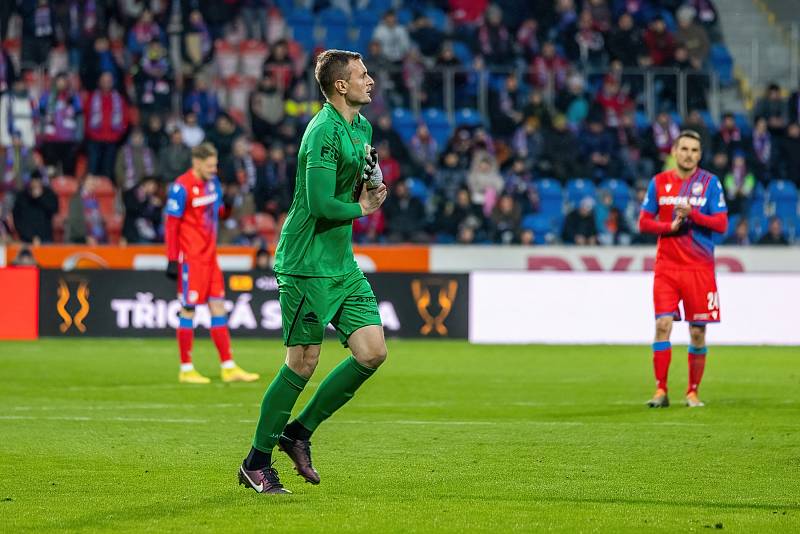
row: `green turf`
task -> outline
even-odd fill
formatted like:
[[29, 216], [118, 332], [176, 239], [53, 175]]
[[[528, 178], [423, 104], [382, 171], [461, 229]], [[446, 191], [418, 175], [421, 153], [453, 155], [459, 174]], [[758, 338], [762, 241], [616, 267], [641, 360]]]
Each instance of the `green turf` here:
[[[0, 345], [0, 532], [25, 531], [329, 531], [410, 532], [447, 531], [698, 531], [721, 528], [733, 532], [800, 531], [800, 351], [796, 348], [712, 348], [702, 395], [709, 406], [691, 411], [680, 404], [686, 380], [685, 348], [675, 348], [672, 377], [673, 408], [649, 411], [643, 403], [652, 392], [649, 350], [645, 347], [471, 346], [465, 343], [392, 341], [388, 363], [361, 390], [354, 401], [322, 426], [314, 437], [315, 463], [323, 477], [321, 486], [302, 484], [279, 452], [277, 466], [293, 496], [264, 496], [236, 485], [236, 470], [248, 449], [263, 388], [283, 360], [279, 343], [233, 340], [239, 363], [265, 375], [258, 384], [183, 386], [177, 385], [175, 348], [172, 340], [54, 340]], [[323, 376], [345, 353], [333, 342], [327, 342], [319, 369], [300, 401], [306, 400]], [[210, 342], [201, 339], [195, 351], [198, 368], [211, 374], [217, 371]]]

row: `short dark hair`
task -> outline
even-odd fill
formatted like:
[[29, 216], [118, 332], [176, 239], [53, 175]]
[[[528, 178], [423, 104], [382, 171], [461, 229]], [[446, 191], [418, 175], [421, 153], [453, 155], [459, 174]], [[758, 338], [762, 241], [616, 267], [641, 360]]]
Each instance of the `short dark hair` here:
[[216, 149], [210, 142], [204, 142], [192, 148], [191, 153], [191, 157], [194, 159], [204, 160], [210, 157], [219, 155]]
[[334, 82], [341, 79], [349, 79], [349, 62], [352, 60], [358, 60], [362, 59], [362, 55], [356, 52], [332, 49], [321, 52], [317, 58], [315, 68], [315, 77], [319, 85], [321, 90], [326, 97], [331, 97], [334, 93]]
[[695, 140], [700, 144], [702, 149], [702, 138], [700, 134], [694, 130], [686, 129], [681, 131], [679, 135], [675, 141], [676, 146], [682, 138], [689, 138]]

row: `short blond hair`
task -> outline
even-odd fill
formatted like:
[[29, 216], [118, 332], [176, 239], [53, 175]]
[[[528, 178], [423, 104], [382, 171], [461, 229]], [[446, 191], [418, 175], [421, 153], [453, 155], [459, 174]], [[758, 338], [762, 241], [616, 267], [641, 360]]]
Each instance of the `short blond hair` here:
[[217, 150], [212, 143], [208, 142], [204, 142], [192, 148], [191, 153], [191, 157], [194, 159], [204, 160], [210, 157], [219, 155]]

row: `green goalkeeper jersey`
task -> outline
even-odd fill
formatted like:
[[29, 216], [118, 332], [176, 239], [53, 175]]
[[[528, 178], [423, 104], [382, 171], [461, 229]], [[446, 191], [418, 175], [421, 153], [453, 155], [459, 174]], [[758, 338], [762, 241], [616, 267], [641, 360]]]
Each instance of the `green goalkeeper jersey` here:
[[280, 236], [275, 256], [274, 270], [278, 273], [297, 276], [330, 277], [346, 274], [358, 268], [352, 249], [352, 220], [362, 215], [361, 208], [357, 201], [366, 156], [365, 145], [372, 142], [372, 125], [359, 113], [350, 125], [329, 102], [312, 119], [305, 130], [299, 150], [294, 198]]

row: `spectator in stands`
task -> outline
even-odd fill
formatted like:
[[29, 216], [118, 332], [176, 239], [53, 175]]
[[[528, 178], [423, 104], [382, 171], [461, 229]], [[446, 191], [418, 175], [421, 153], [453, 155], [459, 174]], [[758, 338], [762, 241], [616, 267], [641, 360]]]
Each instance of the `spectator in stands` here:
[[511, 73], [506, 77], [502, 86], [497, 90], [491, 90], [489, 100], [489, 115], [491, 123], [491, 130], [493, 135], [500, 138], [509, 138], [521, 123], [524, 117], [521, 109], [525, 103], [525, 96], [520, 88], [516, 73]]
[[551, 124], [551, 108], [544, 100], [542, 91], [534, 89], [529, 92], [527, 100], [522, 108], [523, 121], [534, 117], [538, 122], [539, 128], [549, 128]]
[[264, 171], [265, 182], [258, 184], [254, 193], [258, 211], [264, 211], [271, 214], [278, 220], [285, 215], [291, 203], [295, 185], [294, 181], [295, 175], [296, 161], [287, 157], [287, 151], [281, 143], [275, 143], [270, 148]]
[[190, 149], [198, 145], [203, 142], [206, 136], [205, 131], [198, 123], [197, 115], [193, 112], [190, 112], [185, 114], [182, 122], [180, 123], [179, 128], [181, 132], [183, 141]]
[[145, 140], [148, 147], [152, 150], [154, 154], [158, 155], [162, 149], [169, 145], [170, 139], [166, 131], [162, 117], [159, 115], [150, 115], [147, 119], [144, 131]]
[[749, 246], [751, 242], [749, 235], [749, 224], [746, 218], [743, 217], [737, 221], [733, 232], [724, 240], [724, 244], [729, 245]]
[[586, 125], [579, 135], [580, 155], [587, 173], [597, 179], [614, 174], [615, 163], [613, 155], [614, 151], [614, 140], [598, 117], [588, 119]]
[[315, 99], [310, 98], [309, 93], [308, 86], [304, 80], [298, 80], [294, 85], [290, 95], [285, 104], [286, 114], [289, 117], [295, 122], [303, 125], [307, 124], [316, 113], [320, 111], [322, 105]]
[[793, 182], [800, 187], [800, 124], [796, 123], [791, 123], [787, 128], [785, 137], [780, 140], [780, 152], [781, 156], [779, 160], [781, 164], [782, 177]]
[[18, 2], [14, 1], [0, 3], [0, 42], [5, 41], [8, 37], [8, 32], [11, 16], [18, 10]]
[[706, 157], [711, 155], [712, 140], [711, 133], [707, 124], [700, 112], [696, 109], [691, 109], [688, 116], [684, 121], [681, 126], [682, 129], [688, 129], [697, 132], [701, 138], [701, 146], [708, 152], [704, 154], [704, 160], [709, 159]]
[[[432, 181], [432, 186], [434, 194], [438, 199], [440, 204], [444, 202], [455, 202], [458, 192], [466, 186], [466, 171], [460, 166], [458, 155], [452, 151], [448, 151], [443, 155], [441, 163], [437, 168]], [[455, 236], [455, 227], [452, 233]]]
[[453, 242], [464, 228], [468, 228], [471, 237], [468, 242], [472, 242], [475, 238], [475, 234], [481, 234], [484, 228], [485, 220], [480, 207], [473, 204], [468, 189], [464, 187], [459, 189], [454, 200], [446, 200], [439, 205], [439, 209], [436, 215], [434, 227], [437, 232], [437, 240], [447, 242]]
[[257, 250], [255, 256], [254, 265], [254, 269], [261, 272], [268, 271], [272, 271], [271, 260], [271, 255], [265, 243]]
[[578, 207], [574, 209], [566, 216], [562, 230], [561, 240], [566, 244], [585, 245], [597, 245], [597, 230], [594, 213], [594, 200], [587, 196], [581, 200]]
[[454, 88], [458, 87], [465, 82], [463, 74], [452, 71], [461, 67], [461, 62], [455, 55], [452, 41], [444, 41], [439, 50], [434, 67], [426, 73], [425, 80], [425, 90], [427, 94], [430, 107], [444, 107], [445, 81], [450, 72], [452, 72]]
[[493, 208], [490, 221], [490, 231], [492, 242], [499, 244], [510, 244], [519, 242], [521, 218], [521, 210], [514, 197], [508, 194], [502, 194]]
[[33, 149], [25, 146], [19, 133], [11, 135], [11, 146], [4, 148], [2, 176], [0, 174], [0, 201], [4, 194], [12, 194], [17, 191], [21, 191], [25, 186], [34, 172], [38, 172], [40, 176], [45, 177], [45, 170], [40, 163], [40, 158]]
[[254, 192], [258, 184], [266, 181], [264, 163], [258, 164], [252, 155], [252, 147], [249, 139], [245, 135], [240, 135], [233, 143], [231, 152], [226, 158], [222, 160], [220, 167], [220, 175], [222, 180], [227, 183], [235, 182], [239, 184], [240, 188], [243, 193]]
[[127, 243], [156, 243], [162, 241], [161, 226], [163, 202], [159, 193], [159, 179], [154, 176], [144, 176], [138, 184], [125, 192], [123, 198], [125, 213], [122, 234]]
[[605, 245], [628, 245], [631, 241], [630, 231], [623, 213], [614, 204], [614, 200], [612, 194], [607, 190], [600, 191], [600, 201], [595, 208], [595, 224], [598, 231], [598, 243]]
[[153, 41], [148, 44], [138, 65], [138, 69], [134, 77], [134, 82], [136, 87], [137, 101], [141, 112], [146, 115], [153, 114], [166, 114], [171, 110], [172, 87], [172, 70], [166, 50], [159, 41]]
[[166, 38], [164, 33], [157, 21], [155, 21], [152, 13], [149, 9], [145, 9], [138, 18], [137, 22], [133, 25], [128, 34], [127, 45], [127, 51], [136, 58], [141, 57], [149, 43], [156, 41], [166, 46]]
[[[629, 228], [638, 229], [638, 222], [641, 211], [641, 207], [647, 194], [648, 184], [648, 180], [638, 180], [635, 184], [633, 201], [628, 203], [625, 213], [626, 224]], [[647, 233], [635, 233], [632, 238], [632, 243], [637, 245], [646, 244], [651, 245], [657, 243], [658, 235]]]
[[699, 68], [704, 65], [709, 55], [711, 43], [706, 28], [695, 22], [696, 14], [696, 9], [688, 5], [684, 5], [677, 10], [676, 15], [678, 26], [675, 36], [676, 44], [685, 47], [692, 62]]
[[259, 82], [254, 91], [249, 96], [249, 108], [251, 127], [255, 139], [267, 145], [271, 144], [276, 136], [275, 129], [285, 118], [285, 95], [278, 87], [275, 73], [269, 71], [264, 73], [264, 77]]
[[578, 158], [578, 141], [574, 134], [568, 129], [566, 118], [562, 115], [557, 115], [553, 121], [553, 127], [545, 132], [543, 148], [539, 164], [542, 171], [545, 175], [550, 175], [564, 181], [571, 177], [577, 176], [580, 165]]
[[711, 161], [707, 169], [709, 172], [723, 180], [729, 171], [729, 167], [730, 159], [726, 151], [721, 151], [713, 154]]
[[380, 241], [384, 235], [386, 223], [382, 208], [379, 209], [368, 216], [364, 216], [353, 221], [353, 238], [356, 243], [375, 243]]
[[[211, 34], [212, 41], [223, 38], [224, 29], [227, 24], [232, 22], [238, 10], [233, 8], [235, 4], [208, 0], [199, 2], [200, 10]], [[193, 2], [181, 2], [181, 5], [187, 7], [197, 5]], [[184, 12], [184, 25], [186, 25], [189, 13]], [[164, 4], [170, 5], [165, 2]]]
[[440, 48], [444, 35], [434, 24], [432, 20], [423, 12], [417, 12], [408, 29], [410, 40], [418, 46], [422, 54], [427, 57], [431, 57], [435, 55]]
[[190, 13], [188, 23], [184, 30], [182, 45], [182, 53], [184, 62], [183, 66], [187, 74], [192, 77], [201, 72], [208, 63], [212, 60], [214, 53], [214, 43], [209, 29], [203, 18], [202, 13], [198, 10], [194, 10]]
[[654, 162], [656, 170], [659, 171], [663, 168], [670, 156], [672, 147], [680, 133], [680, 129], [667, 111], [661, 111], [657, 116], [649, 130], [645, 144], [645, 154]]
[[388, 240], [393, 243], [404, 242], [422, 243], [427, 241], [428, 237], [425, 231], [426, 217], [424, 205], [419, 199], [410, 195], [409, 187], [405, 179], [395, 183], [390, 200], [388, 197], [382, 209], [386, 222], [386, 231]]
[[0, 95], [1, 95], [12, 89], [17, 78], [17, 72], [13, 61], [4, 47], [0, 51]]
[[209, 87], [208, 80], [204, 75], [195, 77], [192, 89], [185, 94], [183, 100], [183, 113], [193, 112], [197, 115], [199, 123], [203, 128], [208, 128], [212, 126], [220, 112], [220, 105], [215, 91]]
[[719, 130], [714, 137], [713, 146], [715, 152], [724, 151], [731, 157], [734, 151], [744, 149], [743, 137], [732, 113], [724, 113]]
[[611, 60], [615, 59], [621, 61], [625, 67], [637, 67], [638, 58], [645, 52], [644, 50], [641, 32], [635, 25], [633, 17], [627, 13], [623, 13], [618, 20], [616, 28], [612, 30], [606, 42], [606, 46]]
[[242, 130], [232, 119], [228, 114], [223, 112], [219, 114], [215, 122], [213, 129], [207, 131], [206, 140], [211, 143], [217, 148], [219, 156], [219, 160], [223, 161], [231, 154], [234, 141], [242, 134]]
[[166, 147], [162, 148], [158, 155], [159, 165], [164, 180], [168, 183], [173, 181], [187, 170], [191, 164], [191, 149], [184, 144], [181, 129], [174, 125], [169, 131], [169, 137], [170, 143]]
[[590, 11], [584, 9], [579, 16], [577, 21], [576, 30], [573, 38], [567, 41], [566, 52], [568, 57], [573, 61], [580, 64], [585, 67], [598, 68], [602, 66], [606, 58], [604, 36], [598, 29], [594, 23]]
[[99, 36], [93, 42], [90, 48], [84, 49], [81, 54], [80, 71], [80, 77], [83, 88], [90, 91], [96, 89], [100, 75], [104, 72], [108, 72], [112, 73], [115, 88], [120, 92], [124, 92], [124, 68], [117, 56], [110, 48], [110, 44], [108, 38], [104, 36]]
[[410, 160], [408, 149], [400, 136], [392, 125], [392, 118], [390, 114], [386, 113], [379, 116], [377, 121], [373, 125], [373, 145], [378, 146], [383, 142], [388, 143], [390, 152], [399, 162], [403, 170], [403, 174], [408, 174], [408, 163]]
[[73, 0], [65, 3], [68, 4], [56, 10], [58, 20], [57, 24], [60, 28], [57, 32], [63, 35], [69, 59], [70, 69], [79, 69], [82, 62], [82, 50], [91, 45], [101, 32], [101, 25], [110, 17], [105, 2]]
[[23, 146], [30, 149], [34, 147], [36, 143], [35, 123], [37, 116], [36, 104], [31, 96], [27, 85], [23, 78], [15, 79], [10, 91], [0, 93], [0, 147], [6, 149], [12, 146], [14, 135], [18, 136]]
[[770, 132], [774, 135], [782, 135], [788, 123], [788, 107], [781, 94], [780, 86], [772, 82], [766, 90], [764, 96], [757, 101], [753, 115], [756, 120], [763, 117], [767, 120], [768, 125]]
[[132, 131], [126, 144], [118, 151], [114, 168], [114, 175], [117, 188], [123, 192], [128, 190], [138, 184], [144, 177], [156, 175], [158, 171], [156, 156], [146, 144], [143, 132], [137, 128]]
[[496, 5], [493, 4], [489, 6], [484, 14], [484, 20], [477, 30], [477, 36], [480, 52], [488, 63], [494, 66], [502, 66], [510, 64], [513, 58], [511, 34], [503, 22], [503, 11]]
[[515, 155], [520, 158], [529, 166], [535, 165], [538, 161], [544, 146], [544, 139], [541, 133], [538, 119], [534, 117], [529, 117], [525, 121], [517, 130], [512, 139], [511, 145]]
[[273, 3], [266, 0], [243, 0], [241, 3], [241, 17], [245, 27], [247, 40], [266, 41], [268, 32], [267, 23], [267, 9]]
[[128, 105], [123, 95], [114, 89], [112, 73], [102, 73], [98, 82], [98, 88], [89, 94], [84, 102], [88, 159], [88, 173], [111, 177], [113, 172], [118, 145], [126, 134], [129, 122], [129, 114]]
[[755, 122], [754, 128], [749, 149], [751, 154], [752, 166], [756, 176], [760, 181], [765, 182], [772, 176], [775, 149], [772, 136], [769, 131], [766, 118], [760, 117]]
[[618, 79], [614, 76], [609, 74], [604, 77], [602, 88], [598, 93], [595, 100], [596, 104], [602, 109], [604, 116], [604, 121], [607, 128], [616, 128], [620, 126], [623, 115], [627, 113], [633, 109], [634, 103], [622, 89]]
[[23, 242], [37, 244], [53, 242], [53, 233], [52, 220], [58, 209], [58, 200], [54, 192], [45, 184], [41, 175], [38, 171], [33, 171], [26, 187], [16, 196], [13, 208], [13, 214], [15, 226], [20, 238]]
[[483, 207], [486, 214], [490, 213], [499, 193], [504, 186], [504, 181], [499, 173], [495, 159], [489, 154], [483, 151], [477, 151], [474, 156], [472, 165], [467, 176], [467, 184], [471, 193], [471, 200], [475, 204]]
[[384, 142], [378, 143], [377, 147], [379, 163], [384, 179], [384, 183], [389, 187], [390, 187], [401, 178], [401, 166], [397, 159], [395, 159], [390, 149], [388, 142]]
[[612, 18], [611, 11], [606, 0], [588, 0], [583, 7], [589, 12], [594, 25], [600, 32], [606, 33], [611, 29]]
[[505, 184], [503, 193], [512, 196], [520, 208], [522, 215], [538, 212], [540, 207], [540, 201], [537, 188], [533, 182], [533, 174], [526, 165], [525, 161], [521, 159], [514, 159], [510, 169], [506, 174], [504, 178]]
[[651, 62], [655, 66], [662, 66], [667, 65], [672, 61], [675, 47], [675, 40], [673, 36], [667, 28], [664, 20], [661, 16], [657, 16], [650, 21], [647, 29], [644, 34], [643, 39], [648, 51]]
[[294, 80], [294, 75], [292, 62], [288, 50], [288, 43], [282, 40], [275, 43], [271, 48], [268, 55], [265, 60], [262, 69], [262, 73], [265, 77], [270, 72], [273, 76], [278, 90], [285, 96], [291, 87]]
[[583, 76], [576, 72], [569, 74], [566, 83], [566, 90], [557, 93], [555, 101], [555, 106], [557, 110], [565, 116], [568, 123], [573, 129], [577, 129], [578, 125], [582, 123], [588, 115], [590, 107], [589, 97], [584, 88], [585, 84]]
[[781, 246], [789, 244], [784, 232], [781, 217], [774, 216], [769, 219], [767, 232], [758, 240], [757, 245], [766, 245]]
[[411, 156], [414, 161], [418, 166], [423, 167], [427, 164], [436, 162], [438, 156], [439, 148], [436, 140], [432, 137], [426, 124], [420, 123], [417, 128], [416, 132], [410, 140]]
[[375, 29], [373, 35], [373, 40], [380, 42], [382, 54], [391, 62], [398, 66], [410, 49], [412, 44], [406, 28], [398, 22], [396, 13], [392, 8], [385, 13], [381, 22]]
[[[707, 75], [701, 71], [702, 65], [689, 57], [689, 52], [684, 45], [680, 44], [675, 47], [672, 62], [663, 66], [675, 68], [686, 74], [686, 106], [692, 108], [707, 109], [706, 93], [709, 83]], [[663, 87], [660, 93], [660, 99], [663, 103], [667, 103], [671, 106], [678, 101], [678, 76], [662, 76]]]
[[515, 42], [517, 54], [521, 56], [525, 63], [530, 63], [540, 51], [539, 26], [538, 21], [533, 18], [524, 19], [517, 31]]
[[559, 90], [563, 89], [566, 80], [569, 67], [568, 61], [558, 54], [554, 43], [546, 41], [542, 47], [541, 54], [534, 59], [531, 68], [531, 81], [534, 86], [540, 89], [551, 89]]
[[19, 13], [22, 19], [22, 41], [21, 64], [23, 68], [30, 67], [34, 68], [45, 65], [48, 61], [51, 48], [55, 41], [55, 21], [54, 4], [52, 0], [19, 0]]
[[222, 221], [219, 227], [219, 243], [249, 245], [255, 241], [257, 234], [255, 219], [256, 208], [254, 199], [252, 194], [244, 191], [237, 181], [226, 182], [223, 187], [224, 191], [225, 203], [230, 206], [229, 216]]
[[70, 175], [74, 175], [78, 147], [84, 139], [84, 129], [83, 110], [79, 95], [70, 87], [68, 78], [66, 74], [62, 73], [56, 76], [49, 91], [42, 96], [39, 106], [42, 130], [41, 145], [43, 156], [49, 165], [60, 166], [63, 173]]

